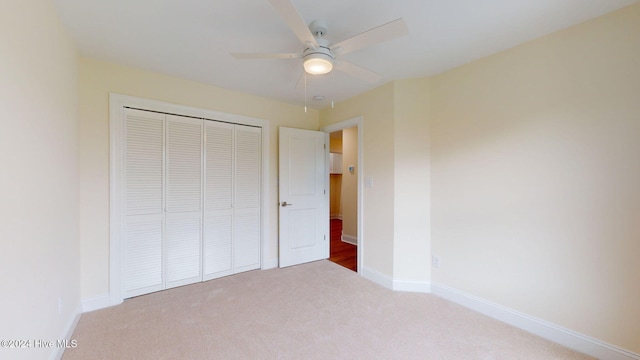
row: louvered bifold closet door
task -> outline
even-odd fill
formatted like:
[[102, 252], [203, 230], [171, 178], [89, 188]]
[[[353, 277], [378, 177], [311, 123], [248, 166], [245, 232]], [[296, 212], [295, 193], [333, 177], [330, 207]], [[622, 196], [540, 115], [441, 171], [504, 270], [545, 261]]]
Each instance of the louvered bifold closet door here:
[[164, 220], [163, 203], [163, 149], [164, 115], [155, 113], [130, 109], [125, 109], [124, 130], [124, 185], [125, 189], [123, 202], [125, 219], [122, 247], [122, 282], [124, 297], [126, 298], [164, 289], [162, 269], [163, 257], [163, 224]]
[[202, 120], [170, 115], [166, 115], [166, 194], [166, 243], [165, 262], [166, 288], [202, 281], [201, 263], [202, 235], [202, 184], [203, 180], [202, 138]]
[[215, 121], [205, 121], [205, 183], [203, 252], [204, 272], [203, 279], [207, 280], [228, 275], [233, 273], [232, 255], [233, 205], [233, 176], [234, 160], [233, 155], [234, 125]]
[[234, 273], [260, 268], [261, 224], [261, 197], [260, 193], [261, 185], [261, 128], [247, 126], [235, 125], [235, 167], [234, 176], [235, 180], [234, 195], [234, 234], [233, 251]]

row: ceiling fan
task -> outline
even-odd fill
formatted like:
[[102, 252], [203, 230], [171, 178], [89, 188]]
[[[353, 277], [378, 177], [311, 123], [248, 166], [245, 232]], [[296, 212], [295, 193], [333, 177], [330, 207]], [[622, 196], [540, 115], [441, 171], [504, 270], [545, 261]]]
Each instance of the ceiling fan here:
[[408, 34], [408, 28], [405, 21], [401, 18], [397, 19], [336, 43], [332, 43], [324, 37], [327, 32], [327, 24], [320, 20], [313, 21], [308, 27], [290, 0], [268, 0], [304, 46], [304, 51], [297, 53], [231, 53], [235, 59], [291, 59], [302, 58], [305, 72], [314, 75], [320, 75], [330, 73], [334, 68], [355, 77], [371, 82], [377, 82], [382, 76], [373, 72], [343, 60], [336, 60], [337, 56], [351, 52]]

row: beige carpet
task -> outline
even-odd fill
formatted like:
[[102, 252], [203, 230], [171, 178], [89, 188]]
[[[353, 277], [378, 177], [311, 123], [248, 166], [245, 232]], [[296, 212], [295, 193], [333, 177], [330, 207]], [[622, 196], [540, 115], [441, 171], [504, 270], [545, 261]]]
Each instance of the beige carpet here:
[[82, 316], [73, 336], [79, 347], [65, 351], [63, 359], [313, 359], [586, 359], [590, 358], [435, 296], [391, 291], [362, 278], [350, 271], [326, 260], [284, 269], [250, 272], [126, 300], [122, 305], [81, 315]]

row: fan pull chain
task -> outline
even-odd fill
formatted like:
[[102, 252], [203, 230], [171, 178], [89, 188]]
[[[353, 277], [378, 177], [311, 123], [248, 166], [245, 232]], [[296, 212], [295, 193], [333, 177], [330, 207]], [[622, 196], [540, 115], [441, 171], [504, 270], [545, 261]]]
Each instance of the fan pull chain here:
[[304, 75], [304, 99], [305, 103], [304, 110], [306, 114], [307, 112], [307, 74], [305, 70]]

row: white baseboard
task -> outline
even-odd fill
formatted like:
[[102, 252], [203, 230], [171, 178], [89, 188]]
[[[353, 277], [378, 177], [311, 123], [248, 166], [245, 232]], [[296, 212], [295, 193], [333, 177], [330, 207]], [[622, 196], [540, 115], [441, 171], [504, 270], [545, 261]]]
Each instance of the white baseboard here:
[[341, 237], [341, 241], [347, 243], [358, 246], [358, 241], [357, 237], [352, 236], [343, 234]]
[[[82, 312], [82, 305], [78, 304], [71, 316], [68, 320], [63, 330], [61, 336], [57, 339], [62, 340], [73, 340], [72, 337], [76, 327], [80, 319]], [[56, 347], [52, 353], [50, 358], [53, 360], [61, 360], [65, 350], [65, 347]]]
[[[82, 300], [82, 312], [84, 313], [102, 309], [117, 305], [121, 302], [114, 303], [113, 304], [109, 294], [103, 294], [87, 298]], [[278, 258], [274, 258], [272, 259], [268, 259], [263, 262], [262, 270], [272, 269], [278, 267]]]
[[93, 311], [105, 308], [112, 306], [110, 299], [110, 294], [103, 294], [84, 299], [82, 301], [82, 312], [84, 313]]
[[569, 348], [600, 359], [617, 360], [640, 360], [640, 355], [565, 328], [485, 300], [441, 284], [431, 283], [431, 289], [432, 293], [441, 297], [489, 316]]
[[391, 290], [422, 293], [431, 293], [431, 283], [427, 281], [403, 280], [395, 279], [376, 270], [374, 270], [363, 266], [359, 274], [363, 277], [371, 281]]
[[428, 281], [404, 280], [397, 279], [393, 279], [393, 290], [396, 291], [412, 292], [421, 293], [431, 293], [431, 283]]
[[267, 259], [263, 260], [263, 263], [261, 268], [262, 270], [266, 270], [270, 269], [277, 268], [279, 264], [278, 259], [279, 258], [274, 258], [270, 259]]
[[376, 270], [371, 269], [363, 266], [360, 271], [360, 275], [365, 278], [384, 287], [389, 289], [393, 289], [393, 279], [389, 276], [381, 273]]
[[330, 219], [337, 219], [342, 220], [342, 214], [330, 214]]

